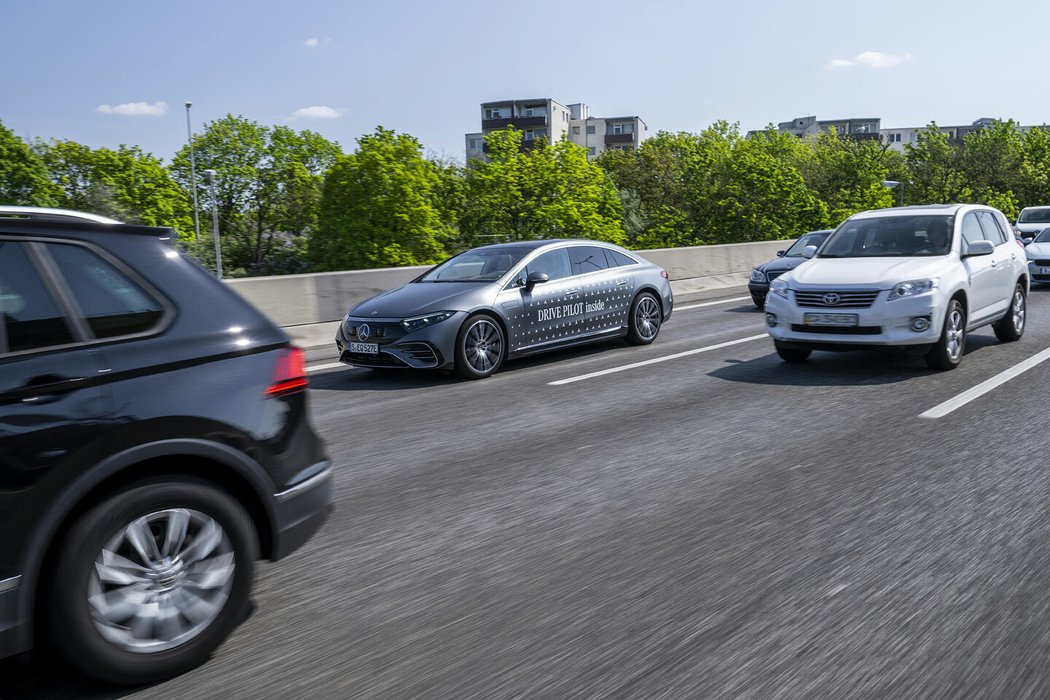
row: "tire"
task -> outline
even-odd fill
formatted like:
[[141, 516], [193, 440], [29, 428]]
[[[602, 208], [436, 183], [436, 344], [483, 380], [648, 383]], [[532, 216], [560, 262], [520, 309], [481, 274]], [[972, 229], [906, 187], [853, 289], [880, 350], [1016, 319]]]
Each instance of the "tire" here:
[[993, 329], [996, 336], [1000, 341], [1009, 342], [1019, 340], [1024, 332], [1026, 324], [1026, 295], [1024, 287], [1018, 282], [1013, 293], [1008, 311], [1001, 320], [993, 324]]
[[925, 356], [926, 363], [930, 368], [942, 370], [952, 370], [960, 363], [965, 350], [966, 332], [966, 313], [958, 299], [952, 299], [947, 309], [941, 335], [939, 339]]
[[777, 353], [782, 360], [789, 363], [798, 363], [805, 362], [811, 354], [812, 350], [807, 348], [786, 347], [777, 341], [774, 341], [775, 348]]
[[656, 338], [659, 332], [663, 316], [660, 303], [656, 296], [649, 292], [642, 292], [636, 296], [632, 303], [629, 313], [627, 341], [634, 345], [646, 345], [652, 343]]
[[752, 294], [751, 293], [751, 297], [754, 304], [758, 309], [764, 309], [765, 297], [760, 295]]
[[485, 378], [496, 372], [501, 365], [506, 355], [505, 341], [503, 331], [495, 318], [487, 314], [479, 314], [468, 319], [461, 328], [457, 337], [455, 351], [455, 371], [457, 375], [469, 379], [480, 379]]
[[69, 664], [99, 681], [122, 685], [152, 683], [184, 672], [204, 663], [248, 613], [253, 570], [258, 550], [255, 528], [243, 507], [221, 490], [202, 482], [167, 479], [136, 484], [93, 507], [75, 522], [60, 545], [49, 588], [46, 621], [50, 641]]

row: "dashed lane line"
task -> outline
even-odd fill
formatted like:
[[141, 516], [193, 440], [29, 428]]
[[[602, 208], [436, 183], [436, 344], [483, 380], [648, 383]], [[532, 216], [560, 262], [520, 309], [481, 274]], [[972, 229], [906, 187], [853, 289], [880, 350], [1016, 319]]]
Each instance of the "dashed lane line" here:
[[646, 366], [697, 354], [716, 350], [769, 337], [766, 333], [751, 336], [704, 347], [638, 362], [589, 373], [547, 383], [551, 386], [559, 386]]
[[1050, 347], [1033, 356], [955, 396], [922, 413], [919, 417], [934, 419], [943, 417], [973, 401], [1050, 358]]
[[752, 300], [750, 296], [746, 296], [720, 300], [674, 307], [673, 311], [682, 311], [692, 309], [712, 306], [729, 303], [733, 303]]

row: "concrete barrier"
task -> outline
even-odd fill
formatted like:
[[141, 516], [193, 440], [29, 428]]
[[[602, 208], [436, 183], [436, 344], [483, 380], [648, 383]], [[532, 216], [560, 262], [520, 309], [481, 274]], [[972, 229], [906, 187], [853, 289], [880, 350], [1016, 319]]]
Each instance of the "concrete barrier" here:
[[[338, 323], [352, 306], [374, 295], [409, 282], [428, 268], [424, 266], [317, 273], [226, 280], [231, 287], [268, 315], [302, 347], [313, 347], [331, 343]], [[751, 268], [775, 257], [776, 251], [786, 248], [790, 241], [765, 241], [761, 242], [635, 251], [642, 256], [667, 270], [676, 294], [714, 290], [745, 285]]]

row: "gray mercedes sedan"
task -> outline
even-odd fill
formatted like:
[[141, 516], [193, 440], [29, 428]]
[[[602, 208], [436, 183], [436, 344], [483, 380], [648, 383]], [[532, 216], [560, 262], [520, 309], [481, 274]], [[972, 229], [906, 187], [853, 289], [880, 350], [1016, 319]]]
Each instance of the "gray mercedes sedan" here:
[[492, 245], [468, 250], [432, 268], [408, 284], [366, 300], [351, 309], [335, 335], [341, 362], [363, 367], [453, 370], [465, 378], [478, 379], [492, 375], [506, 359], [591, 342], [624, 336], [630, 344], [650, 344], [672, 312], [673, 298], [667, 272], [632, 252], [604, 242], [580, 240], [542, 240]]

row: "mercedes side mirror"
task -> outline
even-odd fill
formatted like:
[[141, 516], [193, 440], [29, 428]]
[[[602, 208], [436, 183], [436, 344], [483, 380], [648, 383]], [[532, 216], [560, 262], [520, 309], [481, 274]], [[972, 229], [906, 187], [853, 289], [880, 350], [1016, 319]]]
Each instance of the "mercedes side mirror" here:
[[525, 285], [525, 290], [530, 293], [536, 284], [545, 283], [549, 281], [549, 276], [547, 273], [539, 271], [533, 271], [528, 274]]
[[810, 259], [814, 257], [817, 251], [817, 246], [811, 245], [807, 245], [803, 250], [803, 256], [808, 259]]
[[786, 251], [784, 250], [779, 250], [776, 252], [776, 256], [779, 257], [783, 257], [786, 253]]
[[994, 246], [992, 242], [987, 240], [979, 240], [971, 243], [967, 246], [965, 256], [966, 257], [989, 255], [994, 252]]

